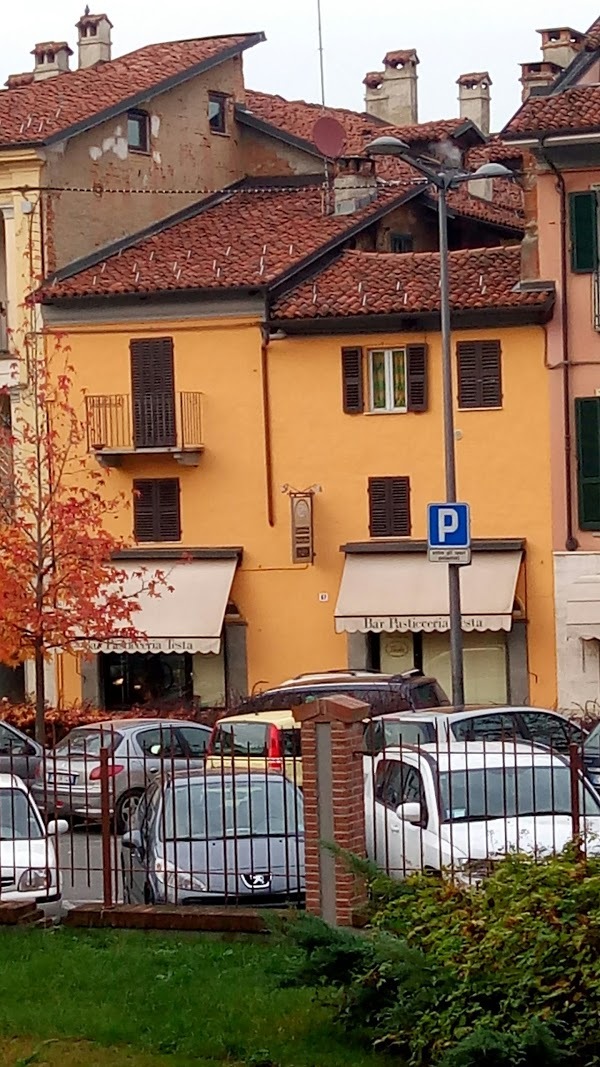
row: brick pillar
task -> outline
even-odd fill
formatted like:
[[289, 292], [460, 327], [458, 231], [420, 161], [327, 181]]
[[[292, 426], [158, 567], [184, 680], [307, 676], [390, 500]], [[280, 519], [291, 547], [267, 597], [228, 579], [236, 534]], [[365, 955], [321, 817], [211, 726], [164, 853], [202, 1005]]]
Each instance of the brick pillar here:
[[350, 926], [355, 911], [367, 902], [363, 879], [348, 871], [346, 864], [337, 858], [324, 846], [334, 844], [363, 858], [366, 854], [363, 773], [363, 720], [369, 713], [369, 706], [351, 697], [339, 696], [316, 701], [294, 708], [294, 718], [301, 723], [305, 830], [306, 879], [306, 909], [333, 925]]

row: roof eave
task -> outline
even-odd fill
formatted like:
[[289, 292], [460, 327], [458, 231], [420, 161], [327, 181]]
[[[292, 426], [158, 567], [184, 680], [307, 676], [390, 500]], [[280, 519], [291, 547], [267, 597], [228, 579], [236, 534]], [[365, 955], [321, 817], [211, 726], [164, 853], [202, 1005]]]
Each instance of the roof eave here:
[[45, 306], [51, 306], [65, 310], [74, 308], [103, 306], [109, 301], [117, 306], [152, 301], [170, 301], [174, 304], [180, 304], [195, 299], [209, 299], [226, 301], [244, 297], [259, 297], [266, 301], [268, 294], [268, 285], [244, 285], [228, 287], [204, 287], [173, 289], [139, 290], [117, 293], [91, 293], [52, 296], [52, 293], [43, 293], [41, 303]]
[[[394, 331], [399, 332], [440, 331], [440, 311], [422, 312], [330, 317], [302, 319], [279, 319], [275, 316], [267, 322], [270, 329], [282, 331], [288, 335], [363, 334]], [[554, 293], [549, 293], [548, 298], [543, 304], [512, 307], [494, 307], [458, 310], [452, 312], [452, 328], [482, 328], [536, 325], [545, 325], [552, 316], [555, 298]]]
[[49, 146], [87, 131], [102, 123], [120, 115], [125, 111], [136, 107], [144, 102], [175, 88], [240, 54], [249, 48], [267, 40], [263, 31], [248, 36], [245, 41], [225, 49], [216, 55], [165, 79], [148, 89], [143, 90], [96, 114], [69, 127], [64, 128], [47, 138], [32, 143], [45, 146]]

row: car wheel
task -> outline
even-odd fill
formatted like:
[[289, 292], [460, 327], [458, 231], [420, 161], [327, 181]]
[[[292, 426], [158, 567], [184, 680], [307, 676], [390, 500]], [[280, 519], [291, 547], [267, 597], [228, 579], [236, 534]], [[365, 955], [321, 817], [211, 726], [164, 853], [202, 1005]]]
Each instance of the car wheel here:
[[130, 790], [122, 795], [117, 802], [115, 809], [115, 818], [116, 830], [118, 834], [122, 834], [131, 828], [132, 819], [144, 790]]
[[131, 904], [131, 894], [129, 885], [128, 885], [124, 861], [121, 859], [121, 871], [123, 891], [123, 900], [124, 904]]

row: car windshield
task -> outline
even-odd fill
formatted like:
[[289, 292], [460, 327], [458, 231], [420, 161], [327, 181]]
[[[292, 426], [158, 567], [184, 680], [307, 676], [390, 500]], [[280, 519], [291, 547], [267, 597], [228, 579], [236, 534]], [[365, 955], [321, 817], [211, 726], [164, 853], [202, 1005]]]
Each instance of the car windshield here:
[[163, 829], [165, 840], [200, 840], [229, 837], [276, 836], [292, 834], [303, 830], [302, 797], [291, 783], [278, 778], [238, 777], [223, 778], [219, 777], [180, 782], [168, 790], [165, 800]]
[[262, 722], [243, 722], [229, 723], [225, 722], [220, 724], [216, 730], [211, 746], [211, 754], [227, 756], [236, 755], [247, 755], [257, 757], [267, 757], [267, 725]]
[[90, 759], [99, 759], [100, 751], [103, 746], [112, 754], [121, 740], [121, 735], [110, 729], [101, 730], [97, 729], [82, 729], [73, 731], [66, 736], [55, 748], [55, 754], [62, 758], [71, 756], [75, 758]]
[[445, 706], [448, 706], [450, 702], [445, 692], [436, 681], [419, 683], [411, 686], [412, 702], [413, 706], [417, 709], [421, 709]]
[[0, 788], [0, 840], [21, 840], [42, 839], [44, 835], [43, 829], [27, 794], [23, 789], [7, 788]]
[[[551, 766], [490, 767], [441, 773], [439, 777], [442, 822], [480, 821], [489, 819], [549, 815], [571, 815], [571, 785], [569, 768], [565, 765]], [[594, 793], [580, 783], [580, 811], [587, 816], [600, 816], [600, 805]]]

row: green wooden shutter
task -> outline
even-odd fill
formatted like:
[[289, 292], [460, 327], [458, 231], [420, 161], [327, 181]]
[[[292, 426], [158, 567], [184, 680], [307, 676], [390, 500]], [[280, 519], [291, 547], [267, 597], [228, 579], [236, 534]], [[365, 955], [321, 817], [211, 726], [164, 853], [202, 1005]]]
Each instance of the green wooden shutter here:
[[180, 510], [180, 492], [179, 479], [137, 479], [133, 481], [134, 499], [134, 535], [137, 542], [151, 542], [178, 541], [181, 537]]
[[148, 479], [137, 479], [133, 481], [134, 504], [133, 508], [134, 516], [134, 537], [137, 542], [151, 542], [157, 539], [155, 529], [155, 505], [154, 480]]
[[579, 527], [583, 530], [600, 530], [600, 398], [576, 398], [575, 404], [578, 464], [578, 481]]
[[181, 537], [180, 508], [180, 484], [178, 478], [170, 478], [166, 479], [159, 479], [156, 484], [158, 523], [160, 536], [158, 539], [162, 541], [178, 541]]
[[598, 268], [598, 237], [597, 196], [595, 191], [573, 192], [569, 196], [570, 220], [571, 255], [572, 271], [579, 273], [592, 273]]
[[410, 535], [411, 529], [410, 504], [410, 481], [408, 477], [379, 477], [369, 478], [368, 486], [369, 494], [369, 525], [371, 537], [406, 537]]

